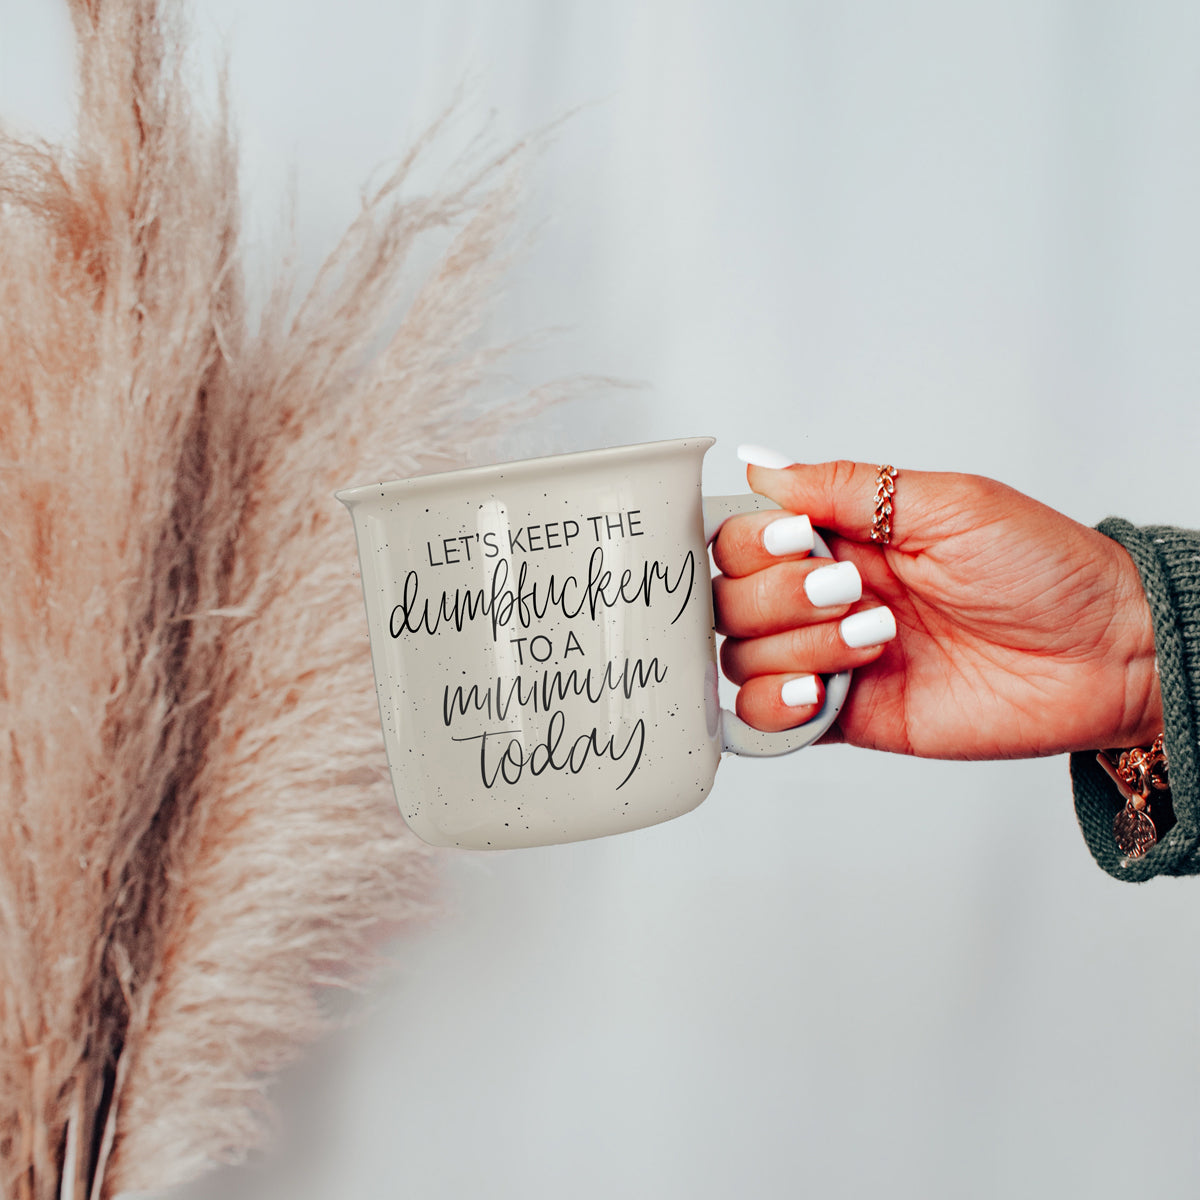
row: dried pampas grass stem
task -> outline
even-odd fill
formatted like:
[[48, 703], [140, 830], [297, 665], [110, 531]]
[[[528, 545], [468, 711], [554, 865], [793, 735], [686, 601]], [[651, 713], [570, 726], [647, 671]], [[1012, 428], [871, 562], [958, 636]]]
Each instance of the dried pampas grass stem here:
[[[323, 1024], [317, 985], [354, 977], [369, 960], [377, 931], [399, 927], [427, 905], [431, 861], [401, 826], [385, 776], [349, 522], [330, 496], [338, 485], [415, 468], [442, 447], [489, 435], [495, 415], [471, 400], [494, 356], [470, 347], [499, 271], [515, 192], [513, 157], [499, 157], [437, 195], [410, 195], [411, 156], [372, 195], [305, 297], [280, 282], [251, 330], [239, 264], [236, 153], [224, 115], [206, 123], [188, 105], [177, 15], [152, 0], [73, 0], [81, 63], [78, 143], [69, 150], [0, 137], [0, 730], [0, 1031], [0, 1158], [5, 1196], [89, 1200], [180, 1183], [258, 1143], [267, 1081]], [[438, 236], [447, 240], [441, 263], [407, 297], [409, 251]]]

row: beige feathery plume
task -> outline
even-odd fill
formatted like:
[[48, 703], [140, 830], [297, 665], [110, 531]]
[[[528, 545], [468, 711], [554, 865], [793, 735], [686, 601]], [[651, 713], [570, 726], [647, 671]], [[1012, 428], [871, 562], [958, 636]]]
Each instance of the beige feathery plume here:
[[[178, 1184], [256, 1144], [262, 1132], [264, 1082], [322, 1027], [318, 985], [353, 976], [370, 959], [373, 934], [402, 925], [427, 903], [430, 857], [401, 826], [384, 769], [350, 523], [331, 495], [338, 486], [408, 470], [487, 435], [493, 416], [467, 406], [492, 357], [469, 347], [499, 270], [514, 191], [512, 156], [491, 162], [439, 195], [409, 195], [404, 185], [421, 146], [372, 196], [304, 299], [279, 286], [255, 331], [248, 327], [238, 258], [236, 156], [224, 116], [206, 123], [190, 108], [182, 74], [178, 17], [154, 0], [73, 0], [81, 75], [78, 143], [71, 151], [0, 139], [0, 822], [0, 1187], [18, 1200], [85, 1199]], [[408, 252], [442, 236], [449, 244], [439, 266], [406, 298]]]

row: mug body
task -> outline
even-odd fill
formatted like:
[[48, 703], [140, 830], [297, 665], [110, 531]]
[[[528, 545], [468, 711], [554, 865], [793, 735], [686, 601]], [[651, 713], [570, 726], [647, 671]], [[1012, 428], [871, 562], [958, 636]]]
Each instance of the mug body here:
[[721, 749], [710, 576], [702, 519], [701, 464], [712, 438], [696, 438], [550, 457], [371, 485], [339, 493], [354, 519], [381, 719], [394, 789], [405, 820], [422, 839], [435, 845], [502, 849], [586, 839], [655, 824], [693, 809], [711, 789]]

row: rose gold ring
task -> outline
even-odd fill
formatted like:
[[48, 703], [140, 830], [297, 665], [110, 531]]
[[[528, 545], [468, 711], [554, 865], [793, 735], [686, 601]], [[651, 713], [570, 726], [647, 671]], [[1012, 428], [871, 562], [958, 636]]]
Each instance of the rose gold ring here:
[[890, 543], [892, 530], [891, 523], [893, 512], [893, 499], [895, 491], [895, 480], [899, 472], [892, 465], [884, 465], [879, 467], [876, 480], [875, 507], [870, 534], [871, 540], [885, 546]]

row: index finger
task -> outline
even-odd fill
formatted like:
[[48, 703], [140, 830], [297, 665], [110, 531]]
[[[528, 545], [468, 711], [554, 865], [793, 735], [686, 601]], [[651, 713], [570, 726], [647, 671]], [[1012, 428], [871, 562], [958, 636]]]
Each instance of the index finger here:
[[723, 523], [712, 545], [714, 562], [721, 573], [732, 578], [739, 578], [755, 573], [789, 558], [804, 557], [810, 553], [814, 545], [813, 528], [807, 516], [776, 510], [768, 510], [734, 515]]
[[[822, 527], [859, 542], [868, 542], [875, 509], [875, 496], [881, 468], [846, 460], [811, 464], [786, 461], [786, 456], [777, 455], [758, 446], [744, 445], [738, 449], [739, 457], [749, 465], [748, 476], [752, 489], [787, 507], [797, 505], [817, 518]], [[902, 529], [892, 528], [891, 543], [896, 546], [901, 540]], [[904, 475], [906, 485], [912, 473], [906, 471]]]
[[[872, 527], [882, 499], [890, 529], [882, 542], [894, 549], [921, 550], [931, 538], [944, 535], [949, 516], [947, 498], [961, 493], [961, 484], [973, 477], [880, 467], [846, 460], [817, 463], [787, 462], [787, 457], [751, 444], [739, 447], [738, 456], [749, 465], [748, 478], [752, 489], [788, 509], [806, 512], [818, 527], [864, 545], [873, 542]], [[893, 472], [886, 496], [880, 498], [879, 490], [884, 470]]]

